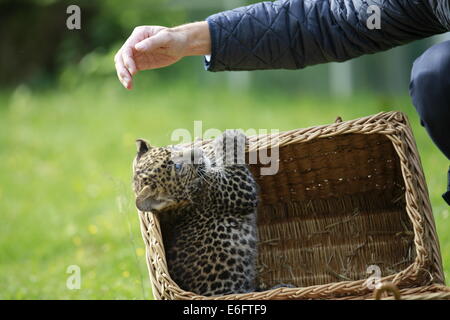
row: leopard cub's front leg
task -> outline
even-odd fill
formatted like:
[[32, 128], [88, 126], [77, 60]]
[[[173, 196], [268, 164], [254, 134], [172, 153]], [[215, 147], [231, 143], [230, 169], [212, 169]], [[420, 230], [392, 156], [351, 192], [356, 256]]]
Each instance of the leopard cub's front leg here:
[[245, 155], [246, 147], [248, 140], [246, 136], [242, 131], [234, 129], [230, 129], [225, 131], [218, 137], [214, 140], [213, 144], [215, 160], [217, 166], [245, 165]]

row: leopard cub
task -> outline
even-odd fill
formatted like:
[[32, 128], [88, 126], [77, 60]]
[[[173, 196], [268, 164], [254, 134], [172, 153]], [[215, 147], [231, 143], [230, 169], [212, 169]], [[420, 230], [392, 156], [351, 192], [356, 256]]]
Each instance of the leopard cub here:
[[133, 164], [136, 205], [139, 210], [156, 212], [160, 219], [167, 262], [171, 278], [184, 290], [207, 296], [242, 293], [255, 291], [257, 237], [256, 222], [258, 195], [256, 183], [242, 156], [243, 151], [242, 144], [246, 142], [246, 136], [238, 130], [227, 130], [212, 143], [214, 152], [207, 154], [206, 149], [194, 147], [155, 147], [143, 140], [137, 140], [138, 152]]

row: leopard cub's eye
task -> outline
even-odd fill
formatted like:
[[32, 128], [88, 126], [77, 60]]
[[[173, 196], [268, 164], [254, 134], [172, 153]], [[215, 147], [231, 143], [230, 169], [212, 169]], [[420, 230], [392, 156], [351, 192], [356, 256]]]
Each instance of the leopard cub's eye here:
[[174, 166], [177, 171], [181, 170], [183, 166], [183, 164], [181, 163], [175, 163]]

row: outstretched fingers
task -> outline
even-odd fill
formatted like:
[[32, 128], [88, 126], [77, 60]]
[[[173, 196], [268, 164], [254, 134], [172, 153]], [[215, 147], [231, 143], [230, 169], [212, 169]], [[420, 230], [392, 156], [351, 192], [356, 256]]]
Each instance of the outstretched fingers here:
[[157, 66], [155, 55], [165, 51], [169, 45], [173, 38], [173, 35], [165, 30], [165, 27], [153, 26], [141, 26], [135, 28], [131, 35], [117, 53], [114, 59], [117, 73], [117, 75], [123, 86], [128, 89], [131, 89], [133, 84], [133, 76], [139, 72], [137, 71], [151, 69]]
[[134, 45], [146, 37], [141, 27], [136, 27], [130, 36], [124, 44], [117, 53], [114, 59], [116, 65], [116, 69], [118, 77], [121, 82], [125, 88], [130, 89], [132, 88], [132, 78], [138, 71], [136, 62], [133, 55], [133, 51]]
[[122, 56], [124, 64], [128, 71], [131, 76], [134, 76], [137, 72], [138, 71], [137, 68], [136, 63], [133, 56], [133, 49], [131, 45], [129, 45], [124, 48], [123, 47]]
[[132, 89], [132, 76], [128, 69], [126, 67], [123, 58], [122, 49], [121, 48], [114, 58], [117, 75], [120, 81], [124, 87], [128, 89]]

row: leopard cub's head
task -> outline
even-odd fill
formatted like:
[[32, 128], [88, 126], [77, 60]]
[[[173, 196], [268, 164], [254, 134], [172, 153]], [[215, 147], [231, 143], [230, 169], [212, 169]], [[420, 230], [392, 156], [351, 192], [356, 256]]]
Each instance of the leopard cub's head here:
[[152, 146], [146, 141], [142, 139], [137, 139], [137, 154], [133, 163], [133, 176], [134, 189], [136, 196], [136, 205], [139, 210], [144, 211], [164, 211], [179, 208], [187, 205], [192, 202], [192, 196], [201, 192], [203, 179], [201, 178], [210, 164], [200, 149], [196, 148], [164, 147], [156, 147]]

